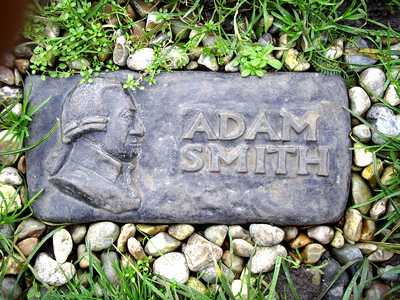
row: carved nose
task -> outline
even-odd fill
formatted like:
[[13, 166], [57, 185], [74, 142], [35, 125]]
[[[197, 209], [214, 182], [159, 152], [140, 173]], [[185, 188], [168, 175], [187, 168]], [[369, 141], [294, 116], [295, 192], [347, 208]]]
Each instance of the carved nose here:
[[134, 126], [134, 128], [130, 130], [129, 134], [132, 135], [141, 137], [144, 136], [144, 127], [143, 123], [140, 119], [136, 119]]

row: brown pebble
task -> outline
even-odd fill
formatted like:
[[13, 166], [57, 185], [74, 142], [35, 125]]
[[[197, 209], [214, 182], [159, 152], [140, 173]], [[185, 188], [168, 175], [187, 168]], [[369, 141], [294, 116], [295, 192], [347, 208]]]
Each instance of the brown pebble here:
[[290, 247], [294, 249], [299, 248], [301, 248], [311, 243], [312, 241], [306, 234], [302, 233], [301, 233], [290, 243]]
[[33, 250], [39, 242], [38, 238], [33, 237], [22, 240], [17, 245], [17, 246], [23, 254], [27, 257], [31, 254]]

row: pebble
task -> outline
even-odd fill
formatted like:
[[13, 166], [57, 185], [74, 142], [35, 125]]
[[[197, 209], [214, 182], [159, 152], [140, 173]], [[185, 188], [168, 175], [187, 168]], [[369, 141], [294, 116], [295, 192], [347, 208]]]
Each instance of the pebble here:
[[116, 268], [118, 268], [119, 264], [119, 260], [118, 255], [116, 252], [112, 251], [106, 251], [101, 254], [101, 261], [103, 270], [106, 276], [110, 283], [114, 286], [118, 286], [120, 282], [120, 280]]
[[[359, 204], [368, 203], [369, 199], [373, 196], [372, 195], [369, 188], [367, 184], [363, 179], [363, 178], [356, 173], [352, 173], [352, 177], [351, 181], [352, 185], [351, 188], [352, 202], [357, 205]], [[356, 208], [363, 214], [367, 214], [370, 208], [370, 204], [366, 204]]]
[[80, 58], [82, 59], [71, 60], [73, 61], [68, 61], [67, 64], [70, 69], [80, 71], [86, 68], [90, 67], [90, 61], [85, 58]]
[[76, 272], [75, 268], [73, 264], [68, 262], [61, 264], [58, 263], [47, 255], [46, 253], [40, 253], [37, 257], [34, 266], [34, 274], [36, 279], [43, 283], [53, 286], [61, 286], [65, 284], [73, 278]]
[[179, 20], [171, 20], [171, 28], [173, 35], [175, 38], [175, 40], [184, 40], [188, 38], [189, 36], [190, 30], [187, 25], [183, 22]]
[[321, 245], [316, 243], [312, 243], [305, 246], [305, 247], [301, 254], [304, 263], [307, 264], [313, 264], [317, 263], [325, 252], [327, 250]]
[[344, 237], [342, 232], [338, 230], [336, 230], [333, 238], [330, 244], [332, 247], [337, 248], [341, 248], [343, 247], [345, 242]]
[[308, 70], [310, 68], [310, 64], [306, 61], [304, 59], [300, 59], [299, 56], [299, 52], [296, 50], [292, 48], [287, 51], [284, 61], [285, 66], [286, 66], [289, 71], [295, 71], [300, 72]]
[[160, 232], [164, 232], [168, 229], [168, 225], [157, 225], [141, 224], [137, 224], [136, 227], [137, 230], [142, 233], [146, 235], [154, 236]]
[[145, 247], [145, 251], [148, 255], [152, 256], [157, 257], [175, 250], [181, 245], [181, 242], [172, 237], [166, 233], [164, 232], [160, 232], [149, 240], [146, 244]]
[[297, 227], [293, 226], [286, 226], [288, 227], [284, 227], [283, 229], [285, 233], [284, 236], [284, 240], [286, 241], [290, 241], [296, 238], [299, 232]]
[[204, 268], [211, 263], [217, 262], [221, 259], [223, 252], [221, 248], [210, 242], [198, 234], [194, 233], [188, 240], [186, 245], [183, 248], [183, 252], [187, 261], [188, 266], [191, 271], [195, 272], [199, 271]]
[[18, 161], [17, 165], [18, 171], [22, 173], [22, 174], [26, 174], [26, 158], [25, 156], [21, 156], [19, 160]]
[[15, 232], [16, 239], [17, 241], [30, 237], [40, 238], [45, 231], [46, 229], [46, 225], [39, 221], [33, 218], [29, 218], [24, 220], [18, 225], [18, 226]]
[[369, 45], [367, 40], [360, 38], [353, 44], [347, 43], [345, 47], [345, 61], [347, 64], [354, 65], [349, 67], [357, 72], [361, 71], [367, 67], [367, 66], [372, 65], [376, 63], [376, 58], [365, 54], [360, 54], [358, 49], [362, 49], [369, 48]]
[[231, 239], [243, 239], [249, 241], [251, 240], [250, 234], [248, 230], [244, 229], [242, 226], [238, 225], [230, 225], [228, 231], [228, 235], [229, 235]]
[[324, 299], [329, 300], [339, 300], [343, 299], [343, 296], [349, 280], [347, 272], [342, 272], [340, 276], [337, 278], [338, 274], [341, 269], [341, 265], [334, 259], [331, 257], [322, 262], [321, 265], [326, 265], [323, 269], [322, 287], [324, 290], [330, 286], [330, 287]]
[[37, 245], [39, 242], [38, 238], [32, 237], [28, 238], [27, 238], [19, 242], [17, 245], [18, 248], [25, 257], [29, 257], [32, 253], [34, 249]]
[[133, 54], [129, 55], [129, 56], [127, 60], [127, 65], [129, 69], [136, 71], [143, 71], [147, 69], [153, 62], [154, 58], [154, 50], [151, 48], [141, 48], [143, 49], [136, 50]]
[[207, 48], [213, 48], [216, 44], [217, 40], [217, 36], [213, 33], [207, 33], [202, 40], [202, 45]]
[[121, 230], [119, 236], [117, 240], [117, 248], [120, 252], [124, 253], [126, 249], [127, 240], [135, 235], [136, 232], [136, 228], [134, 224], [131, 224], [127, 223], [129, 224], [124, 224], [121, 228]]
[[[11, 256], [11, 255], [7, 256], [6, 256], [2, 259], [0, 259], [0, 265], [2, 265], [2, 267], [5, 262], [5, 271], [4, 275], [16, 275], [20, 273], [22, 268], [22, 258], [16, 255]], [[3, 260], [4, 258], [4, 262]]]
[[234, 279], [231, 285], [231, 291], [235, 299], [246, 300], [248, 299], [248, 291], [247, 284], [239, 279], [236, 279], [235, 281]]
[[386, 210], [387, 199], [383, 199], [376, 201], [372, 206], [369, 212], [370, 213], [370, 217], [375, 220], [379, 219], [381, 216], [385, 214]]
[[[288, 44], [288, 36], [285, 32], [284, 34], [281, 34], [279, 38], [279, 42], [278, 44], [279, 48], [287, 48]], [[283, 56], [284, 52], [284, 50], [278, 50], [277, 52], [276, 50], [275, 56], [278, 60], [279, 59]]]
[[338, 249], [334, 248], [331, 251], [332, 255], [343, 265], [349, 262], [358, 261], [362, 260], [363, 258], [362, 252], [360, 250], [357, 246], [346, 243], [343, 247]]
[[215, 72], [218, 71], [219, 68], [216, 57], [212, 54], [206, 54], [202, 53], [199, 58], [197, 62], [199, 63], [197, 64], [204, 66], [208, 69]]
[[385, 168], [384, 167], [381, 178], [380, 178], [382, 185], [389, 185], [391, 182], [396, 176], [396, 172], [393, 166], [389, 166]]
[[367, 112], [368, 110], [371, 106], [371, 101], [368, 95], [364, 90], [363, 88], [356, 86], [353, 87], [349, 89], [350, 106], [353, 113], [360, 116]]
[[376, 282], [375, 282], [366, 290], [365, 295], [365, 299], [370, 300], [379, 300], [386, 299], [385, 294], [389, 292], [390, 291], [390, 287], [387, 285], [382, 283]]
[[4, 214], [12, 212], [22, 207], [22, 204], [20, 196], [17, 191], [14, 187], [10, 185], [0, 184], [0, 195], [1, 193], [0, 202], [0, 213], [4, 215]]
[[369, 220], [364, 220], [363, 223], [360, 239], [366, 241], [373, 240], [376, 229], [375, 221], [373, 220], [371, 220], [367, 219]]
[[359, 240], [360, 240], [361, 236], [362, 224], [362, 217], [361, 213], [357, 210], [352, 208], [350, 208], [346, 211], [345, 218], [345, 222], [343, 230], [344, 232], [344, 236], [348, 241], [355, 242]]
[[223, 264], [219, 264], [211, 263], [204, 268], [199, 271], [199, 274], [202, 280], [209, 284], [215, 284], [221, 280], [221, 278], [223, 278], [229, 282], [230, 282], [234, 279], [235, 275], [234, 274], [228, 267]]
[[87, 245], [89, 246], [89, 250], [94, 251], [100, 251], [109, 248], [114, 242], [118, 238], [119, 232], [119, 228], [117, 224], [110, 222], [106, 221], [104, 222], [99, 222], [91, 224], [88, 229], [85, 240]]
[[344, 43], [343, 39], [340, 38], [335, 40], [334, 44], [329, 47], [328, 48], [325, 53], [325, 57], [329, 59], [333, 59], [334, 60], [339, 58], [343, 55]]
[[364, 168], [361, 174], [361, 175], [364, 179], [368, 181], [369, 185], [374, 188], [377, 184], [377, 182], [376, 178], [379, 178], [383, 170], [383, 164], [381, 160], [379, 159], [375, 159], [374, 163]]
[[79, 262], [79, 266], [81, 269], [85, 269], [89, 267], [90, 264], [89, 259], [89, 254], [87, 253], [86, 246], [85, 244], [79, 244], [77, 248], [77, 257]]
[[22, 289], [18, 282], [16, 278], [11, 276], [6, 276], [2, 278], [1, 283], [1, 291], [0, 298], [6, 300], [15, 300], [22, 299]]
[[159, 13], [154, 11], [155, 12], [149, 12], [147, 16], [146, 23], [145, 27], [146, 31], [156, 30], [157, 29], [162, 25], [164, 21], [162, 17]]
[[249, 266], [250, 272], [256, 274], [266, 272], [273, 270], [277, 256], [287, 257], [287, 253], [286, 248], [281, 245], [276, 245], [271, 247], [256, 247], [255, 255], [251, 257], [249, 261]]
[[127, 242], [127, 248], [129, 253], [137, 260], [143, 260], [146, 256], [146, 255], [142, 246], [139, 241], [135, 238], [134, 237], [130, 237]]
[[217, 245], [221, 247], [227, 235], [228, 230], [228, 226], [224, 225], [213, 225], [215, 226], [211, 226], [205, 229], [204, 234], [205, 238]]
[[15, 81], [14, 72], [10, 69], [4, 66], [0, 65], [0, 82], [1, 82], [7, 85], [11, 85], [11, 86], [15, 84]]
[[16, 104], [12, 106], [11, 111], [11, 113], [18, 117], [20, 117], [22, 114], [22, 104], [20, 103], [16, 103]]
[[361, 167], [365, 167], [372, 163], [373, 163], [373, 153], [366, 149], [366, 146], [361, 143], [357, 142], [353, 144], [354, 150], [354, 162], [356, 166]]
[[72, 251], [73, 247], [73, 243], [72, 238], [69, 232], [65, 229], [61, 229], [54, 233], [53, 238], [53, 249], [55, 258], [57, 262], [61, 264], [67, 261], [68, 256], [69, 256]]
[[254, 246], [247, 241], [242, 239], [235, 239], [233, 240], [232, 241], [232, 245], [233, 253], [238, 256], [243, 257], [250, 257], [254, 252]]
[[199, 66], [197, 62], [195, 61], [190, 61], [189, 64], [187, 64], [185, 68], [187, 69], [185, 70], [196, 70]]
[[383, 262], [387, 261], [393, 257], [394, 253], [383, 249], [379, 249], [378, 247], [378, 249], [368, 256], [368, 260], [372, 262]]
[[0, 104], [5, 105], [18, 102], [18, 100], [22, 98], [22, 92], [20, 88], [14, 87], [5, 86], [0, 88]]
[[333, 238], [335, 233], [333, 229], [331, 227], [327, 226], [317, 226], [315, 227], [309, 228], [307, 231], [307, 235], [311, 238], [315, 240], [324, 245], [330, 243]]
[[[1, 131], [0, 132], [0, 152], [4, 152], [17, 150], [21, 148], [22, 147], [22, 143], [20, 139], [15, 134], [8, 130], [3, 130]], [[4, 165], [4, 166], [8, 166], [12, 165], [17, 161], [19, 154], [12, 154], [8, 155], [2, 154], [4, 155], [0, 155], [0, 163]]]
[[229, 250], [225, 250], [227, 251], [224, 251], [222, 258], [223, 263], [231, 270], [235, 273], [239, 273], [243, 270], [244, 266], [244, 261], [242, 257], [236, 255], [230, 251]]
[[124, 36], [122, 35], [121, 35], [116, 38], [116, 40], [113, 51], [113, 62], [117, 65], [122, 67], [126, 65], [129, 54], [129, 50], [126, 45], [126, 41]]
[[364, 255], [368, 255], [372, 253], [378, 249], [378, 246], [374, 244], [368, 243], [357, 243], [356, 245]]
[[400, 104], [400, 97], [398, 93], [394, 84], [390, 84], [387, 89], [385, 93], [384, 98], [385, 101], [392, 106], [396, 106]]
[[271, 246], [276, 245], [283, 241], [285, 232], [280, 228], [275, 226], [273, 226], [266, 224], [251, 224], [249, 230], [250, 230], [250, 234], [253, 240], [257, 246], [262, 246], [267, 247]]
[[54, 23], [48, 22], [45, 27], [44, 32], [47, 37], [51, 38], [55, 38], [59, 36], [60, 34], [60, 26]]
[[291, 241], [290, 246], [293, 249], [301, 248], [311, 243], [312, 243], [312, 241], [306, 234], [302, 233], [300, 233], [295, 239]]
[[189, 62], [189, 56], [188, 56], [183, 48], [176, 46], [168, 46], [162, 50], [162, 53], [165, 57], [167, 64], [167, 66], [171, 69], [179, 69], [185, 67]]
[[196, 291], [201, 294], [206, 294], [208, 291], [207, 287], [197, 278], [192, 276], [190, 276], [186, 284], [188, 287]]
[[233, 60], [227, 63], [224, 68], [225, 72], [238, 72], [239, 70], [239, 65], [237, 63], [237, 59], [233, 59]]
[[153, 272], [158, 275], [164, 277], [169, 280], [176, 281], [177, 283], [184, 284], [188, 281], [189, 277], [189, 270], [186, 261], [185, 257], [182, 253], [176, 252], [170, 252], [158, 258], [154, 261], [153, 268]]
[[363, 71], [360, 75], [359, 83], [369, 95], [371, 95], [372, 99], [374, 100], [378, 100], [378, 98], [382, 98], [385, 90], [385, 82], [386, 78], [385, 74], [380, 68], [372, 67]]
[[177, 239], [178, 240], [182, 241], [188, 238], [195, 230], [195, 229], [192, 225], [186, 224], [175, 224], [177, 225], [173, 225], [169, 226], [168, 230], [168, 234]]
[[86, 226], [81, 224], [76, 224], [78, 225], [73, 225], [70, 230], [71, 236], [74, 243], [77, 244], [81, 243], [85, 237], [87, 230]]
[[384, 267], [377, 269], [378, 273], [384, 281], [395, 282], [400, 280], [400, 275], [398, 271], [398, 266], [394, 266], [388, 265]]
[[29, 68], [30, 64], [29, 60], [27, 59], [16, 59], [15, 62], [15, 64], [18, 70], [21, 74], [26, 74]]

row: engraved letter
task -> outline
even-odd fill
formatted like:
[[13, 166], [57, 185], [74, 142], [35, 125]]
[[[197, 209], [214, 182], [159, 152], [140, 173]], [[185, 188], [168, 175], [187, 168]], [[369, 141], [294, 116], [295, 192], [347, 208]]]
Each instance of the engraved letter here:
[[266, 114], [266, 112], [260, 112], [256, 117], [254, 121], [250, 126], [245, 137], [246, 140], [253, 140], [255, 139], [257, 134], [260, 133], [267, 133], [269, 136], [270, 140], [275, 141], [280, 140], [280, 138], [278, 134], [274, 131], [271, 125], [268, 121]]
[[232, 149], [227, 149], [221, 146], [214, 144], [209, 144], [208, 146], [211, 150], [210, 154], [209, 169], [210, 172], [220, 172], [220, 162], [222, 161], [229, 165], [237, 160], [238, 162], [237, 173], [244, 173], [248, 172], [247, 163], [247, 157], [248, 145], [239, 145]]
[[[244, 119], [242, 115], [238, 113], [228, 112], [221, 112], [220, 114], [219, 112], [220, 118], [220, 132], [219, 136], [220, 140], [233, 140], [239, 137], [244, 133], [245, 129], [245, 124]], [[227, 123], [233, 123], [233, 128], [229, 128], [229, 124]]]
[[274, 174], [278, 174], [283, 175], [287, 174], [286, 163], [286, 161], [287, 153], [294, 153], [296, 152], [296, 148], [291, 146], [267, 146], [267, 152], [270, 153], [278, 153], [278, 166]]
[[208, 141], [209, 140], [216, 140], [217, 138], [216, 134], [215, 134], [210, 125], [208, 121], [202, 112], [200, 112], [197, 116], [193, 123], [189, 128], [188, 132], [187, 132], [183, 135], [183, 139], [193, 139], [194, 134], [197, 132], [202, 132], [206, 133]]
[[306, 175], [308, 174], [307, 167], [308, 164], [319, 165], [319, 170], [317, 174], [320, 176], [327, 176], [329, 175], [328, 152], [328, 147], [326, 146], [320, 146], [318, 147], [319, 157], [315, 157], [311, 158], [307, 157], [307, 147], [303, 146], [299, 146], [299, 165], [297, 174], [302, 175]]
[[204, 165], [203, 159], [201, 158], [200, 153], [203, 152], [203, 146], [199, 144], [186, 144], [188, 145], [184, 145], [181, 149], [181, 166], [182, 170], [190, 172], [194, 172], [198, 171], [202, 169]]
[[265, 174], [265, 152], [266, 146], [261, 145], [257, 145], [256, 147], [255, 145], [256, 153], [256, 161], [255, 174]]
[[298, 117], [284, 110], [282, 110], [280, 114], [283, 118], [282, 135], [282, 141], [290, 141], [290, 128], [294, 129], [295, 133], [300, 133], [307, 128], [306, 141], [317, 141], [317, 121], [319, 117], [318, 113], [314, 112], [307, 112], [303, 118]]

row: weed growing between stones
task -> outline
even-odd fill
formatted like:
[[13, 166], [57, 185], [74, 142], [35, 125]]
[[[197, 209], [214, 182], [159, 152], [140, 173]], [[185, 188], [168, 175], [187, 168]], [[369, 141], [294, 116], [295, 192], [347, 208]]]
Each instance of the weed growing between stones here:
[[[1, 294], [4, 299], [18, 299], [23, 293], [30, 299], [284, 299], [321, 299], [335, 297], [345, 299], [369, 299], [396, 298], [399, 294], [400, 215], [399, 206], [400, 165], [399, 160], [400, 138], [399, 106], [400, 32], [369, 18], [366, 1], [290, 1], [224, 1], [115, 1], [61, 0], [44, 7], [33, 1], [24, 35], [31, 40], [16, 47], [11, 59], [1, 71], [0, 101], [4, 108], [0, 113], [0, 160], [1, 164], [0, 179], [1, 212], [0, 219]], [[259, 236], [246, 226], [193, 226], [184, 224], [163, 226], [125, 224], [122, 228], [109, 222], [98, 222], [98, 227], [111, 228], [110, 241], [95, 251], [91, 247], [94, 237], [102, 238], [85, 225], [61, 227], [40, 222], [31, 217], [30, 205], [39, 195], [27, 199], [23, 176], [26, 172], [23, 154], [42, 141], [22, 148], [23, 139], [28, 136], [28, 124], [37, 109], [29, 109], [28, 96], [22, 99], [21, 78], [28, 72], [54, 77], [67, 77], [79, 72], [87, 82], [100, 71], [111, 71], [126, 67], [140, 72], [140, 78], [131, 77], [123, 84], [126, 89], [139, 88], [144, 79], [153, 84], [159, 72], [179, 69], [241, 72], [242, 76], [262, 76], [265, 72], [274, 70], [301, 71], [313, 70], [328, 74], [342, 75], [348, 84], [353, 118], [354, 159], [351, 200], [346, 215], [338, 224], [303, 228], [285, 227], [283, 237], [266, 246], [258, 243]], [[200, 271], [184, 263], [190, 255], [181, 245], [197, 238], [194, 249], [200, 249], [199, 232], [205, 236], [209, 247], [217, 247], [208, 264]], [[54, 235], [63, 233], [66, 243], [54, 244]], [[399, 11], [399, 1], [389, 1], [390, 9]], [[172, 243], [158, 245], [160, 233]], [[68, 260], [58, 261], [54, 259], [61, 251]], [[262, 232], [280, 232], [278, 227], [268, 228]], [[69, 250], [71, 239], [77, 251]], [[154, 251], [154, 243], [163, 255]], [[370, 81], [379, 83], [371, 88]], [[181, 266], [182, 272], [174, 273]]]

